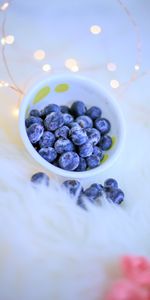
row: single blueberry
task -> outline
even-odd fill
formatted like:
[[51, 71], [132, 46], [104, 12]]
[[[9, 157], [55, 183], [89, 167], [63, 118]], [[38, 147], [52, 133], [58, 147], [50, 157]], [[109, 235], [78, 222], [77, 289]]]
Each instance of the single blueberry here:
[[55, 136], [52, 132], [48, 131], [45, 131], [43, 134], [43, 135], [39, 141], [39, 144], [40, 148], [51, 147], [52, 147], [55, 141]]
[[111, 127], [111, 125], [109, 121], [110, 120], [108, 120], [104, 118], [97, 118], [95, 121], [95, 126], [101, 133], [102, 134], [106, 134], [110, 131]]
[[83, 190], [83, 188], [81, 184], [78, 180], [66, 180], [68, 181], [64, 181], [62, 185], [69, 193], [71, 195], [76, 197], [80, 197], [79, 196]]
[[86, 114], [92, 119], [95, 120], [97, 118], [101, 117], [102, 112], [100, 108], [96, 106], [93, 106], [88, 109]]
[[85, 205], [86, 199], [86, 195], [85, 197], [84, 193], [81, 193], [78, 198], [77, 203], [77, 205], [81, 207], [82, 209], [87, 210], [86, 203]]
[[101, 149], [105, 151], [111, 148], [112, 144], [112, 138], [110, 136], [106, 135], [107, 136], [103, 136], [100, 141], [99, 145], [101, 148]]
[[85, 159], [81, 157], [80, 158], [79, 164], [75, 171], [80, 172], [81, 171], [85, 171], [87, 167], [87, 164]]
[[83, 115], [84, 116], [80, 116], [76, 118], [76, 122], [83, 128], [85, 129], [88, 128], [92, 128], [93, 126], [93, 122], [91, 118], [87, 116]]
[[97, 145], [100, 140], [101, 136], [100, 132], [96, 129], [94, 128], [87, 128], [86, 131], [88, 137], [89, 143], [90, 141], [93, 145]]
[[68, 124], [68, 127], [71, 129], [75, 127], [77, 129], [82, 129], [80, 125], [78, 123], [74, 121], [74, 122]]
[[91, 201], [93, 201], [97, 199], [101, 196], [102, 196], [103, 192], [103, 186], [100, 184], [95, 183], [93, 184], [88, 188], [84, 191], [84, 195]]
[[32, 109], [29, 114], [31, 115], [29, 116], [40, 117], [40, 111], [36, 109]]
[[91, 156], [91, 155], [93, 151], [93, 147], [91, 143], [90, 142], [86, 142], [86, 143], [80, 146], [79, 149], [79, 155], [84, 158], [85, 157]]
[[120, 189], [114, 189], [109, 192], [106, 192], [106, 197], [114, 203], [117, 204], [121, 204], [121, 203], [124, 199], [124, 194], [122, 190]]
[[118, 189], [118, 183], [115, 179], [111, 178], [107, 179], [104, 183], [104, 187], [106, 191], [110, 191], [116, 189]]
[[46, 147], [48, 148], [42, 148], [39, 150], [39, 154], [46, 160], [51, 163], [52, 162], [56, 159], [57, 155], [57, 153], [55, 149], [51, 147]]
[[36, 174], [32, 175], [31, 180], [32, 183], [37, 184], [46, 184], [44, 185], [49, 186], [49, 182], [50, 182], [48, 175], [46, 175], [46, 174], [42, 172], [37, 172], [39, 173], [34, 173]]
[[100, 158], [99, 157], [95, 155], [92, 155], [90, 156], [86, 159], [88, 167], [91, 169], [92, 169], [100, 165]]
[[47, 116], [45, 119], [44, 124], [47, 130], [54, 131], [60, 127], [63, 126], [64, 122], [63, 115], [61, 112], [53, 112], [48, 115]]
[[60, 112], [60, 107], [56, 104], [49, 104], [49, 105], [45, 107], [43, 111], [42, 110], [43, 115], [47, 116], [48, 115], [53, 112]]
[[28, 129], [27, 127], [27, 134], [29, 139], [32, 144], [36, 144], [40, 139], [42, 136], [44, 132], [44, 127], [42, 125], [38, 124], [34, 123], [36, 124], [32, 124]]
[[73, 122], [74, 118], [72, 117], [73, 116], [67, 113], [64, 113], [63, 115], [64, 123], [65, 125], [69, 125], [68, 124]]
[[59, 159], [59, 164], [60, 168], [61, 168], [65, 170], [71, 171], [75, 170], [78, 167], [79, 163], [79, 155], [75, 152], [66, 152], [62, 154]]
[[55, 149], [58, 154], [63, 154], [61, 153], [67, 152], [74, 151], [74, 147], [73, 143], [68, 139], [60, 138], [55, 142], [54, 147]]
[[63, 137], [63, 138], [67, 138], [69, 133], [69, 128], [68, 127], [64, 125], [64, 126], [61, 127], [56, 130], [55, 133], [56, 138]]
[[75, 127], [72, 127], [69, 134], [70, 134], [70, 137], [71, 139], [74, 144], [80, 146], [78, 145], [82, 145], [87, 142], [88, 138], [85, 130], [80, 128], [78, 128], [74, 126]]
[[82, 101], [75, 101], [72, 105], [70, 110], [73, 115], [76, 116], [80, 116], [85, 114], [87, 110], [86, 106], [85, 105]]
[[38, 124], [43, 125], [43, 120], [39, 117], [31, 116], [27, 118], [26, 117], [25, 124], [26, 128], [28, 128], [33, 124]]
[[104, 153], [100, 147], [96, 146], [94, 146], [93, 149], [92, 155], [97, 156], [98, 156], [100, 160], [102, 160], [104, 156]]
[[70, 113], [70, 111], [69, 107], [65, 105], [61, 105], [60, 108], [61, 112], [64, 113]]

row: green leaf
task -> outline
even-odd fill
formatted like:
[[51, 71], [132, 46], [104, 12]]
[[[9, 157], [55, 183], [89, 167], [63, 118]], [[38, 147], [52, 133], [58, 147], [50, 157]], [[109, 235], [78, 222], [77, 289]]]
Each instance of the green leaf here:
[[50, 93], [50, 87], [48, 86], [46, 86], [42, 88], [36, 95], [33, 101], [33, 104], [37, 104], [39, 102]]
[[60, 84], [55, 87], [55, 92], [59, 93], [67, 91], [69, 89], [69, 85], [65, 83], [61, 84]]

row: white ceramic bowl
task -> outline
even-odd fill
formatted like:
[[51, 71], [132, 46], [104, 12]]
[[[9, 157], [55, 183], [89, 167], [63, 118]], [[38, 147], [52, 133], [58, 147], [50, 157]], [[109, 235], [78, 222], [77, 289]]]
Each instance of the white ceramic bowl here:
[[[124, 126], [124, 122], [123, 117], [117, 102], [108, 94], [104, 90], [100, 85], [91, 79], [74, 75], [62, 75], [58, 76], [51, 76], [42, 81], [38, 82], [26, 95], [22, 101], [20, 110], [19, 119], [19, 125], [21, 137], [24, 144], [27, 150], [34, 159], [43, 167], [47, 170], [51, 172], [64, 177], [75, 178], [82, 178], [91, 177], [99, 174], [111, 166], [115, 162], [119, 155], [121, 151], [123, 145], [125, 133]], [[40, 109], [51, 103], [55, 103], [59, 105], [69, 105], [76, 100], [80, 100], [84, 102], [88, 108], [94, 105], [99, 106], [102, 110], [102, 116], [108, 118], [111, 123], [111, 127], [110, 136], [112, 136], [113, 141], [113, 145], [110, 150], [107, 151], [101, 164], [101, 165], [93, 169], [81, 172], [69, 171], [64, 170], [60, 168], [56, 167], [48, 162], [42, 158], [34, 148], [30, 142], [27, 135], [25, 125], [25, 119], [31, 109], [35, 108]]]

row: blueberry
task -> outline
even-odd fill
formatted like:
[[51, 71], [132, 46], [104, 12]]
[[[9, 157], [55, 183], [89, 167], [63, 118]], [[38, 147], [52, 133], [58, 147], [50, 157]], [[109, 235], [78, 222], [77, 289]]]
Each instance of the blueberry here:
[[80, 172], [81, 171], [85, 171], [87, 167], [87, 164], [85, 159], [81, 157], [80, 158], [79, 164], [75, 171]]
[[78, 180], [66, 180], [68, 181], [64, 181], [62, 185], [72, 196], [79, 197], [79, 196], [83, 190], [83, 188], [81, 184]]
[[64, 126], [61, 127], [56, 130], [55, 133], [56, 138], [63, 137], [63, 138], [67, 138], [69, 133], [69, 128], [68, 127], [64, 125]]
[[93, 126], [93, 122], [91, 118], [87, 116], [83, 115], [84, 116], [80, 116], [76, 118], [76, 122], [83, 128], [85, 129], [88, 128], [92, 128]]
[[30, 114], [30, 116], [36, 117], [40, 117], [40, 111], [36, 109], [32, 109], [29, 114]]
[[107, 136], [103, 136], [100, 141], [100, 144], [99, 144], [102, 150], [106, 151], [107, 150], [111, 148], [112, 144], [112, 140], [110, 136], [106, 135]]
[[81, 193], [78, 198], [77, 203], [77, 205], [81, 207], [82, 209], [87, 210], [85, 203], [85, 199], [86, 201], [84, 194], [85, 193]]
[[32, 124], [27, 130], [27, 134], [29, 139], [32, 144], [36, 144], [40, 139], [42, 136], [44, 132], [44, 127], [42, 125], [38, 124], [34, 123], [36, 124]]
[[87, 164], [90, 169], [92, 169], [100, 165], [100, 158], [99, 157], [95, 155], [92, 155], [88, 157], [86, 161], [87, 161]]
[[70, 111], [69, 107], [65, 105], [61, 105], [60, 108], [61, 112], [64, 113], [70, 113]]
[[46, 174], [42, 172], [37, 172], [39, 173], [35, 173], [33, 176], [32, 174], [31, 181], [32, 182], [35, 184], [42, 184], [42, 183], [46, 185], [47, 186], [49, 186], [49, 182], [50, 182], [48, 175], [46, 175]]
[[39, 117], [32, 116], [28, 117], [25, 121], [25, 124], [26, 128], [29, 128], [31, 125], [36, 123], [37, 124], [43, 125], [43, 120]]
[[103, 118], [97, 118], [95, 121], [95, 126], [101, 133], [102, 134], [106, 134], [110, 131], [111, 127], [111, 125], [109, 121], [107, 119]]
[[80, 146], [79, 149], [79, 155], [84, 158], [85, 157], [91, 156], [91, 155], [93, 151], [93, 147], [91, 143], [90, 142], [86, 142], [86, 143]]
[[74, 144], [80, 146], [78, 145], [82, 145], [87, 142], [88, 138], [85, 130], [77, 127], [75, 126], [71, 128], [70, 133], [71, 140], [72, 140]]
[[82, 101], [75, 101], [72, 105], [70, 111], [71, 109], [71, 113], [75, 116], [80, 116], [85, 114], [87, 110], [87, 109], [85, 105]]
[[76, 127], [76, 129], [82, 129], [80, 125], [76, 122], [71, 122], [73, 123], [69, 123], [68, 126], [71, 130], [73, 128]]
[[55, 142], [54, 147], [57, 153], [61, 154], [65, 152], [69, 152], [74, 150], [74, 146], [73, 143], [68, 139], [60, 138]]
[[50, 105], [46, 106], [42, 112], [42, 114], [46, 116], [53, 112], [60, 112], [60, 107], [56, 104], [48, 104]]
[[48, 115], [47, 116], [45, 119], [44, 124], [47, 130], [54, 131], [60, 127], [63, 126], [64, 122], [63, 115], [61, 112], [53, 112]]
[[100, 108], [96, 106], [93, 106], [88, 109], [86, 114], [92, 119], [95, 120], [97, 118], [101, 117], [102, 112]]
[[55, 141], [55, 136], [52, 132], [46, 131], [43, 133], [43, 135], [39, 141], [39, 144], [40, 148], [51, 147], [52, 147]]
[[122, 190], [120, 189], [113, 189], [113, 190], [107, 193], [106, 194], [106, 198], [107, 196], [108, 200], [110, 199], [113, 203], [118, 204], [120, 204], [124, 199], [124, 194]]
[[94, 128], [87, 128], [86, 131], [88, 137], [89, 143], [90, 141], [93, 145], [97, 145], [100, 140], [101, 136], [100, 132], [96, 129]]
[[73, 116], [67, 113], [64, 113], [63, 115], [64, 123], [65, 125], [69, 125], [68, 124], [73, 122], [74, 118], [72, 117]]
[[84, 191], [84, 195], [91, 201], [93, 201], [97, 199], [101, 196], [102, 196], [103, 192], [103, 186], [100, 184], [95, 183], [93, 184], [88, 188]]
[[39, 150], [39, 154], [46, 160], [51, 163], [52, 162], [56, 159], [57, 155], [57, 153], [55, 149], [51, 147], [46, 147], [48, 148], [42, 148]]
[[55, 167], [59, 167], [59, 162], [57, 157], [52, 163]]
[[72, 171], [76, 169], [78, 167], [79, 163], [79, 157], [77, 153], [75, 152], [66, 152], [62, 154], [59, 159], [59, 164], [60, 168], [64, 169], [65, 170]]
[[115, 179], [111, 178], [107, 179], [104, 183], [104, 187], [106, 191], [110, 191], [118, 188], [118, 183]]
[[93, 149], [92, 155], [97, 156], [98, 156], [100, 160], [102, 160], [104, 156], [104, 153], [100, 147], [96, 146], [94, 146]]

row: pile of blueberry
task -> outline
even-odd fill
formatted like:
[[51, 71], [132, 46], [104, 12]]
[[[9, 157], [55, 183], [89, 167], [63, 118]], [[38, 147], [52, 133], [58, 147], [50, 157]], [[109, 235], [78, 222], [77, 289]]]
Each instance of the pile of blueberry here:
[[84, 171], [99, 166], [104, 156], [104, 152], [110, 148], [112, 144], [112, 139], [108, 134], [111, 128], [111, 125], [108, 119], [102, 117], [102, 112], [99, 107], [93, 106], [88, 109], [82, 101], [75, 101], [70, 108], [67, 106], [59, 106], [55, 104], [50, 104], [41, 111], [35, 109], [31, 110], [29, 116], [25, 121], [28, 138], [34, 147], [43, 158], [54, 165], [65, 170], [72, 171]]
[[[108, 178], [104, 183], [104, 185], [97, 183], [92, 184], [91, 186], [84, 190], [82, 185], [81, 184], [78, 180], [68, 180], [63, 182], [62, 186], [70, 195], [76, 199], [78, 205], [85, 209], [86, 209], [86, 201], [90, 201], [92, 203], [97, 203], [101, 196], [105, 196], [107, 200], [114, 203], [115, 204], [121, 204], [121, 203], [124, 199], [124, 194], [122, 190], [118, 187], [118, 184], [116, 180], [112, 178]], [[35, 184], [39, 184], [43, 183], [48, 186], [50, 182], [49, 177], [44, 173], [40, 172], [35, 174], [31, 177], [31, 182]]]

